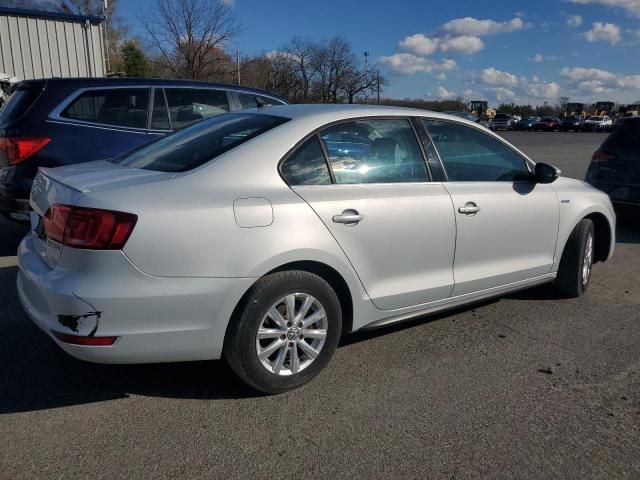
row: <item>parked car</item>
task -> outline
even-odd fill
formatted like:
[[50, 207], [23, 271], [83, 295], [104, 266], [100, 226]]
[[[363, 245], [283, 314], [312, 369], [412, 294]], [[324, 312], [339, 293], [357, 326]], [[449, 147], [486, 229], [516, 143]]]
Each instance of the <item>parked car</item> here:
[[524, 130], [529, 131], [533, 130], [534, 126], [537, 122], [541, 120], [541, 117], [526, 117], [518, 121], [515, 125], [515, 130], [520, 130], [520, 131]]
[[490, 129], [495, 131], [502, 130], [514, 130], [516, 123], [516, 121], [511, 114], [505, 113], [497, 113], [491, 121], [490, 125]]
[[[593, 263], [607, 260], [613, 252], [615, 216], [607, 195], [578, 180], [562, 178], [554, 166], [534, 162], [503, 139], [472, 122], [432, 112], [390, 107], [333, 105], [294, 105], [222, 115], [199, 123], [114, 160], [40, 170], [33, 184], [31, 230], [19, 246], [18, 294], [28, 316], [66, 352], [81, 359], [106, 363], [141, 363], [225, 358], [233, 370], [252, 387], [268, 393], [282, 392], [305, 383], [320, 372], [330, 360], [343, 333], [372, 329], [554, 280], [561, 294], [577, 298], [588, 288]], [[331, 146], [336, 132], [362, 139], [367, 146], [353, 153]]]
[[552, 117], [543, 117], [540, 121], [536, 122], [533, 127], [534, 131], [558, 131], [560, 127], [560, 122], [558, 118]]
[[562, 119], [560, 125], [560, 130], [564, 132], [573, 131], [578, 132], [582, 131], [582, 127], [584, 120], [581, 116], [567, 116]]
[[606, 116], [591, 116], [585, 120], [582, 125], [582, 131], [603, 132], [608, 130], [612, 128], [613, 122], [610, 117]]
[[594, 153], [585, 178], [586, 182], [602, 190], [608, 194], [615, 205], [640, 207], [640, 117], [626, 119], [607, 137], [598, 150]]
[[264, 105], [285, 104], [284, 100], [268, 92], [228, 85], [189, 81], [116, 78], [93, 78], [89, 79], [53, 79], [25, 81], [20, 84], [0, 113], [0, 212], [19, 220], [28, 220], [28, 195], [38, 167], [53, 167], [116, 157], [175, 130], [181, 129], [198, 121], [227, 112]]

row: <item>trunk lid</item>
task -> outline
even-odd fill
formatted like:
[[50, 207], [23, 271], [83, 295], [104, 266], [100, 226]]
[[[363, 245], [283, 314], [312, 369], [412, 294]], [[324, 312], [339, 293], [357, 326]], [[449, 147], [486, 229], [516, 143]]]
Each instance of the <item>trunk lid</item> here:
[[[174, 177], [176, 173], [169, 173], [129, 168], [106, 161], [98, 161], [52, 169], [40, 168], [34, 180], [30, 196], [31, 214], [31, 226], [33, 233], [35, 248], [41, 258], [50, 268], [54, 268], [58, 265], [63, 249], [63, 245], [47, 237], [44, 228], [43, 218], [51, 205], [58, 204], [73, 206], [77, 205], [81, 197], [90, 192], [119, 188], [166, 179]], [[100, 208], [99, 204], [94, 207]]]

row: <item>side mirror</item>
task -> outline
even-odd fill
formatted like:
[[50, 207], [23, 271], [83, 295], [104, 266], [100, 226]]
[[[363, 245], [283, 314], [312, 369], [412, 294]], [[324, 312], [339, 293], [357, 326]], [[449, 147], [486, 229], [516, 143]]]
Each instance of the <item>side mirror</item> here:
[[560, 176], [561, 172], [557, 167], [548, 164], [542, 163], [536, 163], [535, 167], [534, 180], [537, 183], [544, 184], [548, 184], [552, 183]]

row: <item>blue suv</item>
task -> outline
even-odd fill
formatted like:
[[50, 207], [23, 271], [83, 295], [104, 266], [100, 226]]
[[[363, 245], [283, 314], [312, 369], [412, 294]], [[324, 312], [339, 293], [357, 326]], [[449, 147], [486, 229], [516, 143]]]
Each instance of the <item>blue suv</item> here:
[[170, 132], [183, 128], [200, 120], [231, 111], [287, 103], [284, 99], [264, 91], [229, 85], [203, 82], [154, 79], [114, 78], [63, 79], [26, 80], [20, 84], [0, 111], [0, 212], [15, 220], [28, 221], [29, 206], [28, 202], [31, 185], [39, 167], [52, 167], [117, 157]]

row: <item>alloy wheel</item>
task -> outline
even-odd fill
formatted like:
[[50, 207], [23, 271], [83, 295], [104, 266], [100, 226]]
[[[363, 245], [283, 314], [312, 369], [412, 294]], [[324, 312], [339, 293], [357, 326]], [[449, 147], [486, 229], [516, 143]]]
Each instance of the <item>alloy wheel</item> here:
[[583, 286], [586, 286], [589, 280], [592, 268], [593, 260], [593, 237], [590, 233], [587, 239], [585, 249], [583, 265], [582, 272], [582, 280]]
[[319, 355], [324, 345], [327, 335], [328, 321], [324, 306], [314, 297], [304, 293], [292, 293], [280, 299], [269, 308], [259, 325], [256, 337], [256, 352], [263, 367], [273, 374], [284, 376], [292, 375], [300, 372], [312, 364]]

